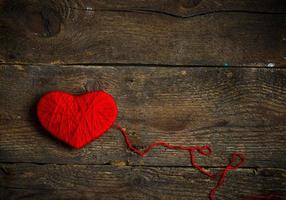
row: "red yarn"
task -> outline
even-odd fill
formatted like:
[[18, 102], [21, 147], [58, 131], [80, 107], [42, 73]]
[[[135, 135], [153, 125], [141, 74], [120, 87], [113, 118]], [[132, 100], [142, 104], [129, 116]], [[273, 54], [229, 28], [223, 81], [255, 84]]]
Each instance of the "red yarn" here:
[[[37, 113], [41, 124], [54, 136], [75, 148], [80, 148], [103, 134], [112, 126], [116, 119], [117, 115], [117, 106], [112, 96], [102, 91], [89, 92], [79, 96], [75, 96], [64, 92], [55, 91], [48, 93], [42, 97], [38, 104]], [[216, 191], [223, 185], [226, 176], [229, 171], [235, 170], [241, 166], [244, 161], [243, 155], [234, 152], [229, 163], [221, 173], [213, 173], [207, 170], [196, 163], [195, 154], [197, 152], [204, 156], [208, 156], [212, 153], [212, 149], [208, 146], [193, 146], [189, 147], [172, 145], [164, 142], [155, 142], [142, 151], [139, 150], [132, 145], [128, 137], [127, 131], [119, 125], [115, 125], [116, 129], [120, 130], [129, 149], [143, 157], [147, 155], [153, 148], [160, 146], [170, 149], [188, 151], [190, 155], [190, 161], [192, 165], [202, 173], [213, 179], [218, 178], [216, 185], [211, 190], [209, 196], [210, 200], [214, 200]], [[235, 161], [238, 164], [234, 165]]]
[[[128, 148], [133, 151], [139, 155], [143, 157], [147, 155], [152, 149], [158, 146], [162, 146], [168, 149], [171, 149], [187, 151], [191, 154], [190, 155], [191, 164], [202, 173], [206, 175], [211, 178], [215, 178], [215, 177], [219, 176], [219, 178], [215, 186], [211, 190], [209, 196], [210, 200], [214, 200], [215, 198], [215, 194], [219, 187], [223, 185], [225, 178], [228, 172], [232, 170], [236, 170], [238, 168], [242, 165], [244, 161], [244, 157], [241, 154], [237, 153], [233, 153], [231, 159], [229, 163], [221, 173], [216, 173], [216, 174], [209, 171], [197, 164], [195, 160], [195, 152], [199, 152], [202, 155], [207, 156], [211, 154], [212, 152], [211, 148], [208, 146], [197, 147], [197, 146], [190, 147], [182, 146], [176, 146], [163, 142], [156, 142], [151, 144], [146, 148], [142, 151], [139, 150], [132, 145], [130, 141], [127, 133], [126, 130], [119, 125], [115, 125], [115, 129], [116, 127], [122, 134], [125, 140], [125, 142]], [[235, 165], [232, 165], [236, 162], [239, 162]]]
[[75, 96], [64, 92], [56, 91], [48, 93], [42, 97], [38, 104], [37, 111], [39, 120], [43, 126], [45, 128], [56, 137], [75, 148], [80, 148], [105, 133], [113, 124], [117, 116], [117, 106], [112, 96], [102, 91], [89, 92], [79, 96]]

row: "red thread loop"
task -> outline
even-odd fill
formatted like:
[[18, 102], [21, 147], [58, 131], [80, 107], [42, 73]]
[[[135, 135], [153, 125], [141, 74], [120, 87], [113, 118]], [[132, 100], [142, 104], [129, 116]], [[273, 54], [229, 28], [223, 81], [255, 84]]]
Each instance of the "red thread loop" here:
[[203, 146], [201, 147], [200, 147], [197, 149], [202, 155], [206, 155], [207, 156], [211, 155], [212, 151], [210, 147], [208, 146]]
[[[146, 148], [142, 151], [139, 150], [132, 145], [130, 141], [127, 133], [126, 130], [119, 125], [115, 125], [115, 128], [119, 130], [122, 134], [124, 138], [126, 144], [128, 148], [139, 155], [143, 157], [147, 155], [149, 151], [158, 146], [162, 146], [169, 149], [188, 151], [190, 155], [190, 159], [192, 166], [199, 170], [202, 173], [211, 178], [215, 178], [219, 175], [220, 176], [218, 181], [214, 188], [211, 190], [209, 196], [211, 200], [215, 200], [215, 193], [218, 189], [224, 182], [224, 180], [228, 172], [232, 170], [236, 170], [238, 168], [242, 165], [244, 161], [244, 157], [241, 154], [237, 153], [233, 153], [231, 159], [229, 163], [221, 173], [215, 174], [207, 170], [196, 163], [196, 161], [195, 152], [199, 152], [202, 155], [207, 156], [211, 155], [212, 151], [212, 150], [209, 146], [195, 147], [178, 146], [169, 144], [164, 142], [156, 142], [151, 144]], [[238, 164], [232, 165], [237, 162], [238, 158], [239, 160]]]
[[[213, 200], [215, 199], [215, 193], [218, 189], [219, 187], [223, 185], [225, 178], [228, 172], [232, 170], [236, 170], [238, 168], [243, 164], [245, 159], [244, 159], [243, 155], [242, 155], [238, 153], [233, 153], [231, 159], [229, 163], [222, 172], [217, 175], [221, 174], [220, 175], [219, 179], [215, 187], [211, 190], [210, 195], [210, 199]], [[235, 165], [232, 164], [236, 162], [239, 158], [239, 162]]]
[[[234, 170], [240, 167], [243, 163], [245, 159], [244, 159], [243, 155], [242, 155], [238, 153], [233, 153], [232, 156], [230, 163], [227, 165], [229, 166]], [[235, 163], [239, 158], [239, 162], [235, 165], [232, 164]]]

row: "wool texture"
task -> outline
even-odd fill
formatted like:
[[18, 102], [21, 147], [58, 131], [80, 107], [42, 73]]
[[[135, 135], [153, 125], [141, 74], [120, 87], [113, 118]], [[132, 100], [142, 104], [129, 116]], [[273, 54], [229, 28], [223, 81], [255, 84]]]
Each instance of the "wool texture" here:
[[133, 146], [128, 136], [126, 129], [121, 127], [119, 124], [114, 124], [118, 113], [116, 103], [112, 96], [103, 91], [99, 91], [89, 92], [82, 95], [76, 96], [60, 91], [55, 91], [48, 93], [42, 97], [38, 104], [37, 112], [39, 120], [45, 129], [46, 129], [57, 138], [75, 148], [80, 148], [104, 134], [110, 127], [112, 127], [120, 131], [128, 148], [140, 156], [144, 157], [154, 148], [161, 146], [168, 149], [183, 151], [187, 151], [189, 153], [191, 165], [205, 175], [213, 180], [217, 180], [215, 185], [211, 190], [209, 194], [210, 200], [214, 200], [217, 191], [223, 184], [228, 172], [238, 169], [243, 163], [245, 159], [240, 153], [233, 153], [229, 162], [221, 172], [214, 173], [200, 166], [196, 161], [196, 153], [205, 156], [210, 156], [212, 153], [212, 149], [208, 146], [184, 146], [174, 145], [161, 141], [150, 144], [147, 148], [140, 150]]
[[53, 136], [75, 148], [80, 148], [89, 143], [103, 134], [112, 126], [117, 116], [117, 106], [112, 96], [103, 91], [89, 92], [79, 96], [71, 95], [67, 93], [58, 91], [48, 93], [41, 98], [38, 104], [37, 113], [39, 120], [43, 127], [49, 131]]

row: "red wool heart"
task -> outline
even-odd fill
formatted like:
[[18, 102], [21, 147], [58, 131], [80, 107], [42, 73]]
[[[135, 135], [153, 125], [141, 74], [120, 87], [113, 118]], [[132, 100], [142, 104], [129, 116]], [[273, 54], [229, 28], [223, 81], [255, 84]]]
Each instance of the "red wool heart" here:
[[38, 103], [37, 112], [38, 117], [42, 125], [46, 129], [53, 135], [64, 142], [76, 148], [80, 148], [103, 134], [112, 126], [116, 119], [117, 115], [117, 106], [112, 96], [102, 91], [89, 92], [79, 96], [71, 95], [64, 92], [56, 91], [54, 92], [50, 92], [43, 96]]
[[[80, 148], [95, 139], [99, 137], [112, 126], [116, 119], [117, 115], [117, 106], [112, 96], [103, 91], [89, 92], [79, 96], [75, 96], [64, 92], [55, 91], [57, 92], [51, 92], [43, 96], [38, 104], [37, 114], [42, 125], [52, 134], [59, 139], [76, 148]], [[228, 172], [238, 168], [244, 163], [244, 157], [238, 153], [233, 153], [229, 163], [222, 172], [214, 173], [207, 170], [196, 163], [196, 152], [206, 156], [210, 155], [212, 151], [209, 146], [179, 146], [160, 141], [151, 144], [143, 150], [140, 150], [133, 146], [130, 141], [126, 130], [118, 124], [114, 127], [121, 132], [128, 148], [144, 158], [152, 149], [161, 146], [169, 149], [187, 151], [189, 152], [191, 164], [202, 173], [211, 178], [219, 177], [216, 185], [210, 191], [209, 196], [210, 200], [214, 200], [216, 191], [221, 187]]]

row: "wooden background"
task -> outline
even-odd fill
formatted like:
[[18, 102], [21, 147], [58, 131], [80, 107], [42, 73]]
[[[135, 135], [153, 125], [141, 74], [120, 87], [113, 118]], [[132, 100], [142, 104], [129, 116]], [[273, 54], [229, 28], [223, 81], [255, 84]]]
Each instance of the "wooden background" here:
[[157, 140], [162, 140], [178, 145], [210, 145], [214, 150], [213, 157], [197, 159], [200, 164], [213, 171], [222, 170], [233, 151], [243, 152], [247, 160], [243, 168], [229, 174], [224, 185], [217, 193], [217, 199], [241, 199], [253, 195], [267, 195], [286, 196], [286, 69], [286, 0], [121, 0], [0, 0], [0, 199], [187, 199], [204, 200], [215, 183], [193, 168], [186, 153], [158, 148], [142, 159], [126, 149], [123, 139], [117, 131], [111, 130], [97, 140], [81, 150], [73, 150], [50, 136], [38, 123], [35, 112], [35, 106], [39, 98], [47, 91], [62, 90], [77, 94], [91, 90], [104, 89], [115, 97], [119, 107], [118, 122], [129, 131], [132, 142], [140, 149]]

